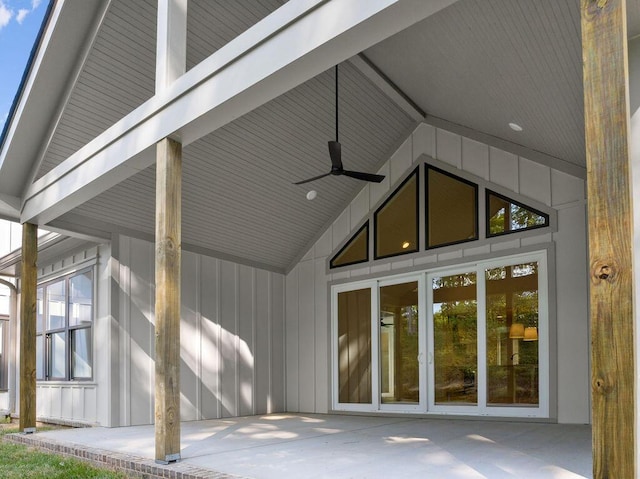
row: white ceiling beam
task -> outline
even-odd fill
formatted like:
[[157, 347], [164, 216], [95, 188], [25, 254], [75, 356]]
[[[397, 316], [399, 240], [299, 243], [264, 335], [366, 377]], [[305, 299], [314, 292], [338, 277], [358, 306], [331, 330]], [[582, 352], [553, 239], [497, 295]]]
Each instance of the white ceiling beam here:
[[453, 3], [456, 0], [292, 0], [255, 25], [176, 80], [168, 87], [128, 115], [33, 184], [24, 195], [21, 220], [44, 224], [88, 200], [154, 163], [154, 145], [162, 138], [175, 135], [186, 145], [208, 134], [337, 64]]
[[363, 54], [361, 53], [349, 59], [349, 62], [353, 65], [381, 90], [397, 105], [407, 113], [413, 120], [418, 121], [424, 120], [426, 114], [419, 106], [394, 83]]
[[188, 0], [158, 0], [157, 36], [156, 47], [156, 74], [155, 89], [157, 93], [162, 92], [177, 79], [186, 72], [187, 16], [187, 6]]

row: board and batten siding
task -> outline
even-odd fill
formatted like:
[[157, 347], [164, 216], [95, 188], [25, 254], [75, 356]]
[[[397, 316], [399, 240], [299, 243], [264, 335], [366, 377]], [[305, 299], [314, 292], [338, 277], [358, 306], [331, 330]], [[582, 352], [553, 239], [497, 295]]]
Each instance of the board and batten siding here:
[[[183, 250], [181, 297], [181, 418], [186, 421], [278, 412], [285, 410], [284, 319], [284, 275], [209, 257]], [[117, 340], [119, 353], [113, 360], [118, 371], [117, 397], [119, 402], [118, 425], [152, 424], [153, 420], [154, 386], [154, 243], [119, 235], [117, 253], [117, 280], [119, 336]]]
[[[552, 390], [556, 388], [557, 418], [560, 423], [590, 423], [589, 331], [586, 232], [586, 196], [584, 180], [496, 148], [422, 122], [377, 173], [388, 176], [381, 184], [366, 184], [347, 207], [286, 276], [286, 398], [288, 411], [325, 413], [330, 410], [330, 303], [328, 283], [333, 280], [356, 279], [364, 275], [378, 274], [382, 276], [406, 269], [426, 269], [453, 261], [468, 262], [478, 255], [488, 255], [521, 248], [555, 243], [555, 271], [551, 271], [550, 287], [555, 287], [555, 303], [549, 304], [555, 311], [557, 325], [556, 338], [557, 370], [552, 371]], [[421, 155], [427, 155], [445, 164], [471, 174], [522, 196], [555, 208], [558, 214], [558, 232], [525, 235], [494, 242], [466, 243], [457, 249], [449, 247], [441, 251], [426, 251], [419, 255], [329, 274], [326, 269], [327, 258], [354, 230], [384, 196], [393, 190], [401, 178], [420, 161]]]

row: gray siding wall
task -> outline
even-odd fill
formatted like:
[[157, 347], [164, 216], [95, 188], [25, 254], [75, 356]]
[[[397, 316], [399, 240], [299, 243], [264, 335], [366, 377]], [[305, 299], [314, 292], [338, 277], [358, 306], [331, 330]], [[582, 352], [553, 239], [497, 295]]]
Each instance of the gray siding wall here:
[[[182, 391], [181, 420], [193, 420], [279, 412], [285, 410], [284, 357], [284, 275], [183, 251], [182, 260], [181, 387]], [[111, 338], [117, 345], [118, 354], [112, 354], [112, 365], [118, 372], [112, 395], [119, 405], [110, 424], [115, 426], [153, 423], [154, 381], [154, 244], [120, 235], [113, 255], [118, 265], [113, 269], [112, 294], [116, 294], [118, 330], [117, 338]]]
[[[558, 421], [564, 423], [586, 423], [590, 422], [589, 337], [585, 200], [585, 184], [583, 180], [487, 145], [426, 124], [421, 123], [378, 172], [388, 176], [381, 184], [366, 184], [352, 202], [323, 234], [286, 277], [286, 307], [287, 411], [326, 413], [330, 408], [329, 281], [356, 278], [372, 274], [386, 275], [396, 271], [411, 269], [425, 269], [452, 261], [467, 262], [477, 255], [490, 255], [533, 245], [555, 243], [555, 271], [551, 271], [550, 287], [556, 287], [555, 302], [550, 305], [557, 319], [557, 353], [557, 370], [552, 372], [551, 389], [556, 392]], [[470, 243], [458, 248], [446, 248], [440, 253], [432, 251], [413, 257], [331, 274], [326, 273], [326, 259], [354, 230], [383, 197], [393, 189], [400, 178], [413, 167], [423, 154], [488, 181], [522, 196], [555, 208], [558, 212], [558, 232], [551, 234], [529, 235], [494, 243]]]

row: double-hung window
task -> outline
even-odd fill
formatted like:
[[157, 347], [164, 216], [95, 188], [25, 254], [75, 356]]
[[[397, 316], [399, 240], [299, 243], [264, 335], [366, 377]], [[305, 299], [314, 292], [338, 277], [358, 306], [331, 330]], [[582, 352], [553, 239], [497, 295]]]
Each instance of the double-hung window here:
[[37, 304], [36, 353], [37, 357], [36, 376], [38, 380], [88, 380], [92, 378], [93, 273], [89, 269], [74, 273], [39, 286], [37, 292]]
[[11, 293], [9, 287], [0, 284], [0, 390], [6, 390], [8, 386], [8, 366], [9, 326], [10, 304], [10, 297]]

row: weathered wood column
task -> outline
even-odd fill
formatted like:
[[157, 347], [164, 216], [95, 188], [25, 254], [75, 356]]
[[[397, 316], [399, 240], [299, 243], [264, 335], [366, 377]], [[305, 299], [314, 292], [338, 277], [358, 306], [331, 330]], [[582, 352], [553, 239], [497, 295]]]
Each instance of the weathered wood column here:
[[624, 0], [581, 0], [586, 152], [587, 168], [589, 247], [590, 253], [590, 288], [593, 449], [593, 466], [594, 478], [635, 479], [634, 328], [634, 296], [632, 243], [633, 239], [629, 147], [629, 120], [626, 10]]
[[[155, 445], [157, 462], [166, 463], [180, 460], [180, 308], [181, 228], [181, 182], [182, 144], [172, 139], [166, 138], [157, 144], [156, 183], [156, 252], [155, 269], [156, 289], [155, 312]], [[187, 0], [158, 0], [156, 55], [156, 93], [161, 93], [186, 71], [186, 60]]]
[[156, 288], [155, 311], [155, 426], [156, 460], [160, 462], [172, 462], [180, 459], [180, 279], [181, 257], [181, 144], [171, 139], [164, 139], [157, 146], [156, 193], [156, 243], [155, 276]]
[[21, 295], [20, 300], [20, 379], [19, 428], [21, 432], [28, 433], [35, 432], [36, 424], [36, 299], [37, 271], [36, 267], [37, 257], [37, 225], [25, 223], [22, 229]]

